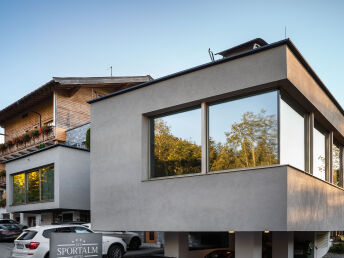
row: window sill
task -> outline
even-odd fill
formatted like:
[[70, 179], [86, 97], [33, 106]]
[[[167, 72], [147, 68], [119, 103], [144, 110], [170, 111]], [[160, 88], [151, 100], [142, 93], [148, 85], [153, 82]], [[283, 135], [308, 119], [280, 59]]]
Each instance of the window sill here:
[[29, 202], [23, 203], [13, 204], [9, 205], [12, 207], [25, 205], [38, 204], [46, 203], [50, 202], [54, 202], [54, 199], [50, 199], [52, 200], [48, 200], [33, 202]]

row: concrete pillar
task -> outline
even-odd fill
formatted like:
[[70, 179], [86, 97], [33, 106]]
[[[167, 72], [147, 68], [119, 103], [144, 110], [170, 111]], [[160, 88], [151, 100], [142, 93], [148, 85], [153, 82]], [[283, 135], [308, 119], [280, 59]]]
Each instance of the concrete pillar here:
[[236, 232], [235, 235], [235, 257], [238, 258], [261, 258], [262, 256], [262, 232]]
[[40, 226], [41, 224], [41, 214], [37, 214], [36, 217], [36, 226]]
[[78, 211], [74, 211], [73, 214], [73, 221], [80, 221], [80, 212]]
[[292, 232], [272, 232], [272, 257], [275, 258], [293, 258], [294, 256], [294, 233]]
[[169, 257], [182, 258], [188, 258], [188, 251], [189, 253], [188, 246], [188, 233], [180, 232], [165, 232], [165, 244], [164, 246], [165, 256]]
[[20, 223], [22, 224], [26, 224], [25, 221], [25, 214], [24, 213], [20, 213]]
[[10, 213], [9, 216], [10, 214], [10, 219], [14, 220], [15, 218], [14, 213]]

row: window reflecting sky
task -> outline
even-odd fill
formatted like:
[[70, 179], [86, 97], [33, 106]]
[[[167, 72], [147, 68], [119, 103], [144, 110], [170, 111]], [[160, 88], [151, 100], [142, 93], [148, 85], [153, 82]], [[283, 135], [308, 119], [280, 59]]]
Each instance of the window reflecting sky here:
[[221, 103], [221, 105], [213, 105], [209, 107], [209, 130], [211, 134], [211, 138], [217, 142], [226, 142], [226, 137], [225, 132], [230, 131], [232, 124], [241, 122], [243, 113], [248, 112], [258, 113], [262, 110], [266, 110], [266, 115], [277, 115], [277, 95], [276, 91], [252, 96], [235, 100], [225, 103]]
[[323, 180], [325, 180], [325, 150], [326, 138], [324, 134], [318, 130], [319, 129], [314, 128], [314, 138], [313, 142], [314, 146], [313, 161], [313, 175]]
[[197, 144], [197, 145], [201, 145], [201, 108], [190, 110], [190, 111], [178, 113], [162, 117], [161, 119], [166, 123], [166, 125], [170, 127], [170, 131], [173, 136], [184, 139]]

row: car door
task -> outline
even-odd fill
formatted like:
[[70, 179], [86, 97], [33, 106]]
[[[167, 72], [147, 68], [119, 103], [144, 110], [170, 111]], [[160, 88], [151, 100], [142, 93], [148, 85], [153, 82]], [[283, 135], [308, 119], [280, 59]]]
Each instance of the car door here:
[[[72, 231], [75, 233], [95, 233], [93, 232], [87, 228], [79, 226], [74, 226], [73, 228], [72, 226]], [[103, 240], [103, 236], [102, 238], [102, 247], [103, 253], [104, 255], [104, 251], [107, 250], [107, 246], [105, 242]]]

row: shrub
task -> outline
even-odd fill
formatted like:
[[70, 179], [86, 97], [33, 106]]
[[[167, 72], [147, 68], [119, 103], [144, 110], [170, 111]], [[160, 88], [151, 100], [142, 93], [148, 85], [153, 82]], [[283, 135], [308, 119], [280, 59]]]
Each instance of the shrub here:
[[86, 144], [85, 144], [87, 149], [90, 149], [90, 128], [89, 128], [86, 133]]
[[1, 151], [5, 151], [7, 147], [6, 146], [5, 144], [0, 144], [0, 149]]
[[28, 133], [27, 133], [22, 136], [24, 137], [22, 137], [24, 142], [29, 142], [31, 139], [31, 135]]
[[339, 254], [344, 254], [344, 243], [336, 243], [338, 244], [334, 243], [332, 247], [330, 247], [329, 252]]
[[6, 170], [1, 170], [0, 172], [0, 176], [6, 176]]
[[52, 126], [48, 125], [44, 125], [44, 126], [40, 128], [40, 132], [43, 134], [49, 134], [52, 130]]
[[6, 142], [6, 147], [10, 147], [14, 145], [13, 143], [14, 142], [10, 140]]
[[45, 144], [41, 144], [37, 147], [40, 149], [42, 149], [46, 147], [46, 145]]
[[30, 131], [30, 133], [29, 133], [31, 137], [35, 137], [39, 136], [39, 132], [36, 128], [35, 130]]

